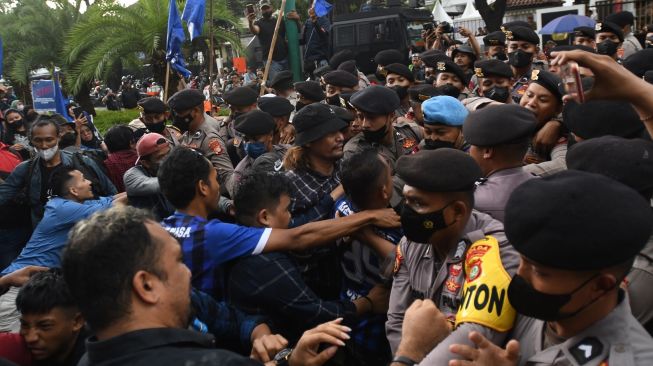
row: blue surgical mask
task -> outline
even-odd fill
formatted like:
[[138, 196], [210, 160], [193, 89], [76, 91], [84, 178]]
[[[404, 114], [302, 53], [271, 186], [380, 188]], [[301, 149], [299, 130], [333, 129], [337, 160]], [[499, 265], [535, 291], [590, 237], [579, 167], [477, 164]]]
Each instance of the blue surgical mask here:
[[266, 145], [262, 142], [248, 142], [244, 144], [244, 148], [247, 155], [253, 159], [255, 159], [267, 152]]

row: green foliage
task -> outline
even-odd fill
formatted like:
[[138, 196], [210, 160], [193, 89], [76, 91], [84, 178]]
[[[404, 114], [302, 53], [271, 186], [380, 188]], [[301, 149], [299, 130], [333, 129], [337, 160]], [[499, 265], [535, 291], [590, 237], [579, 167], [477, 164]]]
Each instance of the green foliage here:
[[140, 113], [138, 109], [123, 109], [119, 111], [113, 111], [104, 109], [100, 110], [96, 110], [97, 115], [94, 118], [94, 123], [100, 132], [103, 134], [111, 127], [118, 124], [127, 124], [133, 120], [139, 117], [139, 113]]

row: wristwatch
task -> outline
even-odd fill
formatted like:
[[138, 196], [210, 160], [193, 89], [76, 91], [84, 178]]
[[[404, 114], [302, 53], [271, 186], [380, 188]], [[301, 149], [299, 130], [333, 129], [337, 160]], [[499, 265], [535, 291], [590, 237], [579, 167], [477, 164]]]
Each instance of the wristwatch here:
[[278, 352], [274, 357], [273, 361], [274, 361], [276, 365], [281, 366], [288, 366], [289, 364], [289, 360], [291, 356], [293, 349], [291, 348], [285, 348]]
[[417, 364], [418, 363], [408, 357], [402, 356], [396, 356], [392, 359], [391, 363], [400, 363], [409, 366], [413, 366]]

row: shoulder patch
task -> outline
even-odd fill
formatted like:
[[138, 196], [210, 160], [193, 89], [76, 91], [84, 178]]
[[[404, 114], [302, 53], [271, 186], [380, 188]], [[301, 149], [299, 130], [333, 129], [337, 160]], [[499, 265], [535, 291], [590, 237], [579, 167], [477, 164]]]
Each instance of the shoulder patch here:
[[393, 275], [396, 275], [401, 267], [404, 258], [401, 251], [400, 245], [396, 245], [395, 261], [393, 269]]
[[582, 365], [587, 363], [591, 360], [602, 354], [603, 350], [603, 345], [597, 338], [593, 337], [589, 337], [582, 340], [578, 343], [570, 348], [569, 349], [571, 354], [578, 364]]
[[221, 155], [224, 151], [218, 138], [213, 138], [209, 140], [208, 145], [209, 149], [215, 153], [217, 155]]

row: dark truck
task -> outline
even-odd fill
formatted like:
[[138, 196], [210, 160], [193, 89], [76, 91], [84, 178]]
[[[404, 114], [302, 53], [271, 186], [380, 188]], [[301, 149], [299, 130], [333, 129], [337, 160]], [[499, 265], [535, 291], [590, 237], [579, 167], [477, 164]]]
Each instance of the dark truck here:
[[375, 71], [376, 66], [373, 60], [377, 52], [386, 49], [396, 49], [406, 55], [406, 62], [408, 62], [408, 54], [411, 47], [418, 49], [423, 48], [423, 42], [421, 38], [422, 24], [432, 22], [432, 15], [429, 10], [400, 7], [390, 7], [370, 11], [336, 15], [333, 19], [331, 34], [331, 55], [346, 48], [352, 50], [356, 56], [357, 66], [361, 72], [368, 74]]

